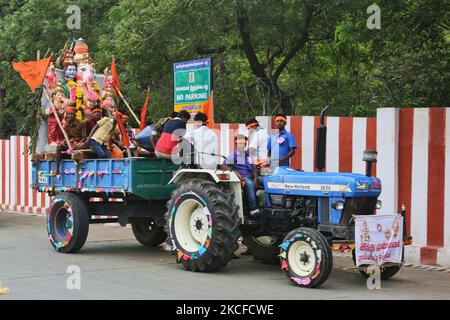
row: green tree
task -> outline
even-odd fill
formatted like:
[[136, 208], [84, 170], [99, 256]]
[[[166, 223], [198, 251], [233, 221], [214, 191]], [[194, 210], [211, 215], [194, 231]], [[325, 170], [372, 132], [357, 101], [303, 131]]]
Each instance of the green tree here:
[[123, 93], [138, 112], [144, 100], [146, 88], [152, 86], [150, 113], [153, 122], [173, 109], [172, 66], [174, 62], [209, 57], [213, 58], [214, 70], [215, 120], [225, 122], [241, 122], [250, 116], [282, 111], [288, 114], [315, 115], [326, 105], [330, 105], [329, 114], [340, 116], [362, 116], [375, 115], [378, 107], [414, 107], [449, 106], [450, 96], [448, 85], [450, 81], [449, 58], [449, 5], [439, 0], [380, 0], [376, 2], [381, 9], [381, 30], [370, 30], [366, 27], [367, 7], [373, 2], [365, 0], [194, 0], [157, 0], [77, 1], [82, 13], [82, 30], [69, 31], [66, 26], [66, 10], [71, 1], [30, 0], [14, 1], [0, 0], [0, 135], [27, 133], [33, 125], [27, 122], [21, 131], [25, 116], [30, 113], [30, 101], [35, 101], [25, 85], [11, 68], [11, 60], [23, 61], [35, 59], [38, 48], [43, 55], [48, 51], [58, 52], [69, 38], [85, 37], [99, 72], [110, 65], [112, 53], [116, 56]]
[[109, 25], [104, 22], [107, 12], [117, 1], [95, 1], [81, 0], [76, 3], [81, 8], [81, 30], [69, 30], [65, 24], [69, 16], [66, 12], [69, 5], [74, 3], [70, 1], [32, 0], [24, 1], [1, 1], [0, 3], [0, 120], [0, 136], [8, 136], [12, 134], [30, 134], [34, 121], [24, 124], [25, 117], [30, 113], [33, 103], [37, 98], [29, 90], [25, 83], [11, 67], [11, 61], [24, 61], [35, 60], [37, 50], [41, 50], [41, 58], [52, 51], [57, 55], [68, 39], [82, 37], [87, 39], [95, 60], [95, 54], [98, 50], [99, 37], [108, 30]]

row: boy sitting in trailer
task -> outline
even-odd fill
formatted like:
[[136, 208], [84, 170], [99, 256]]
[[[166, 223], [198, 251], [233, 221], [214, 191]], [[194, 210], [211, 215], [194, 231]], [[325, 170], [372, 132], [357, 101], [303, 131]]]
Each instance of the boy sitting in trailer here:
[[110, 154], [107, 146], [110, 142], [112, 135], [116, 128], [117, 124], [114, 118], [104, 117], [100, 119], [92, 130], [88, 139], [91, 148], [95, 155], [100, 159], [105, 158], [110, 158]]

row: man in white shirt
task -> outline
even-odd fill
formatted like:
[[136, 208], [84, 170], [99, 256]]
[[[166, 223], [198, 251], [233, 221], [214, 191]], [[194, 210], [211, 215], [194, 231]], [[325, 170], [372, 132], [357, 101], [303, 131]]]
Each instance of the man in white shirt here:
[[194, 130], [188, 134], [188, 139], [194, 147], [194, 151], [196, 152], [194, 160], [201, 168], [206, 169], [216, 169], [218, 164], [220, 163], [220, 158], [216, 155], [218, 155], [218, 137], [214, 131], [207, 127], [208, 118], [206, 114], [202, 113], [197, 113], [194, 118]]
[[255, 160], [255, 164], [260, 165], [268, 162], [268, 152], [267, 147], [268, 135], [267, 131], [262, 128], [259, 123], [255, 118], [251, 118], [250, 120], [246, 122], [246, 127], [249, 133], [249, 152], [251, 157]]

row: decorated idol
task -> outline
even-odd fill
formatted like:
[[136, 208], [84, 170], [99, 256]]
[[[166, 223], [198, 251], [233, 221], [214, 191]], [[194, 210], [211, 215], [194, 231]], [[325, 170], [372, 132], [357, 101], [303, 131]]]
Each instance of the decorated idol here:
[[75, 103], [76, 113], [76, 117], [79, 121], [83, 119], [90, 113], [90, 109], [95, 106], [100, 102], [100, 90], [98, 85], [95, 81], [95, 69], [91, 59], [89, 56], [89, 50], [87, 45], [83, 39], [79, 38], [73, 42], [69, 50], [65, 52], [62, 58], [64, 69], [64, 78], [65, 82], [63, 85], [65, 95], [71, 102]]

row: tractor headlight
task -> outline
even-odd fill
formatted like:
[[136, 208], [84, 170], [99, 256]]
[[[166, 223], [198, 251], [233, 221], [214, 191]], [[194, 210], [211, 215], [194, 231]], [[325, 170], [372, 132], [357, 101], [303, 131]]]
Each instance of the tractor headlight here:
[[336, 210], [343, 210], [344, 208], [344, 202], [342, 201], [335, 201], [337, 202], [333, 203], [332, 207]]
[[382, 201], [381, 200], [377, 200], [375, 208], [377, 209], [381, 209], [382, 207]]

